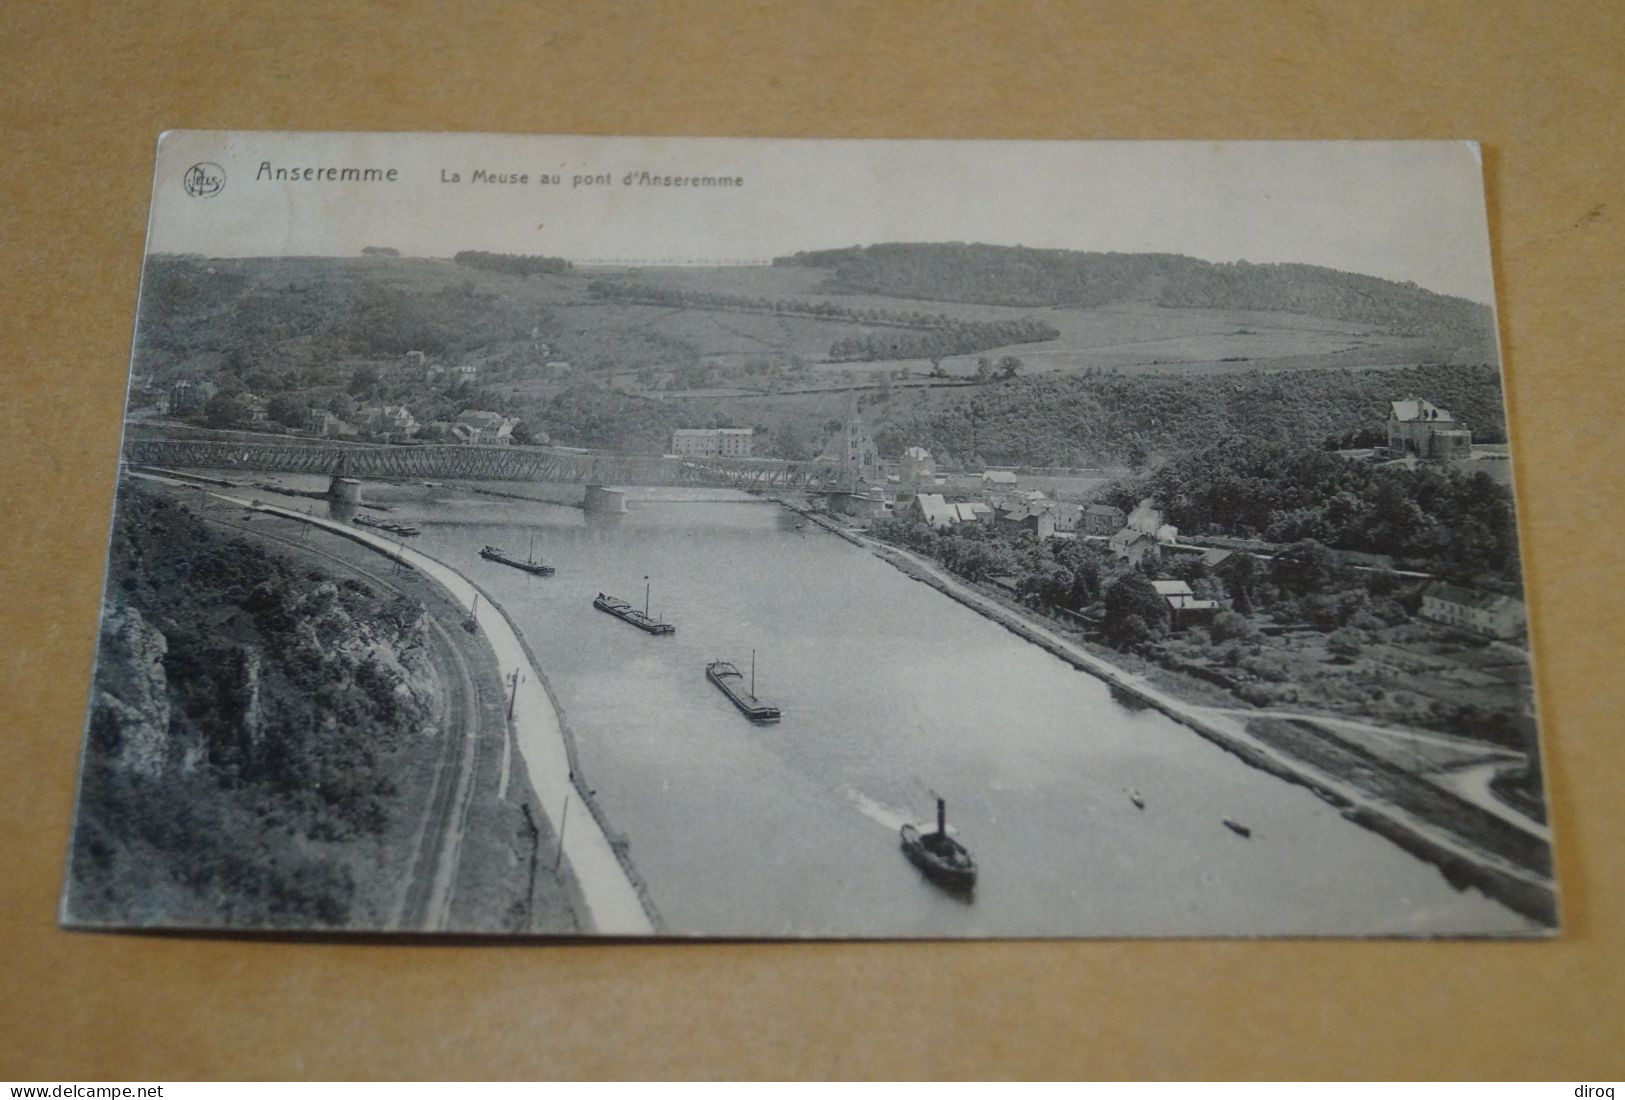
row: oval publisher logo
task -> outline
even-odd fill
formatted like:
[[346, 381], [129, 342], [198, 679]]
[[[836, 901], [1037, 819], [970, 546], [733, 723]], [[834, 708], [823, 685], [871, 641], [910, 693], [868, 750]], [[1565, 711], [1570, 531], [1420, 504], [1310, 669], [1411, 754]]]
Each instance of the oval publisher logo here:
[[193, 197], [214, 197], [224, 188], [226, 178], [224, 170], [218, 164], [211, 162], [199, 162], [188, 169], [183, 178], [183, 184], [187, 194]]

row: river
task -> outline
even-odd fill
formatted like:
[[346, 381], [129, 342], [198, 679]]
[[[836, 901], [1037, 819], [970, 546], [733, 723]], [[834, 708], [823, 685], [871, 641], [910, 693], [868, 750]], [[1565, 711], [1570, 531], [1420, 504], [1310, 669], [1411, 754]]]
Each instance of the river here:
[[[1349, 821], [1308, 791], [1253, 769], [1161, 714], [1116, 698], [1108, 687], [847, 543], [771, 504], [634, 500], [626, 517], [589, 517], [577, 508], [439, 493], [440, 500], [369, 484], [368, 498], [390, 503], [390, 517], [424, 528], [414, 545], [463, 571], [502, 604], [529, 642], [576, 737], [581, 768], [612, 829], [630, 839], [629, 852], [671, 934], [754, 936], [1378, 935], [1532, 933], [1536, 925], [1474, 890], [1456, 890], [1435, 868]], [[933, 791], [947, 797], [949, 822], [977, 857], [981, 875], [971, 902], [934, 888], [901, 855], [896, 828], [934, 814]], [[724, 657], [747, 669], [756, 650], [758, 695], [785, 711], [778, 725], [752, 725], [703, 676], [706, 661]], [[641, 603], [649, 576], [654, 614], [678, 624], [674, 637], [650, 637], [591, 608], [599, 590]], [[558, 575], [538, 579], [476, 556], [490, 542], [523, 558], [532, 540]], [[1225, 817], [1251, 827], [1250, 840], [1225, 828]]]

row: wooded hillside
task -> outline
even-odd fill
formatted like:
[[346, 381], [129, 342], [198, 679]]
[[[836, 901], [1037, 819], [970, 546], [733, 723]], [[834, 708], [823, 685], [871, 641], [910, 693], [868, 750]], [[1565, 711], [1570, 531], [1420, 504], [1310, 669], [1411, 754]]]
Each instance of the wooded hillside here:
[[1415, 285], [1304, 264], [1213, 263], [1177, 254], [1100, 253], [959, 243], [889, 244], [805, 252], [775, 259], [774, 263], [828, 269], [831, 292], [880, 294], [894, 297], [1021, 306], [1096, 307], [1119, 302], [1140, 302], [1167, 307], [1292, 312], [1376, 325], [1393, 334], [1447, 335], [1479, 344], [1488, 359], [1494, 352], [1493, 313], [1487, 305], [1430, 291]]

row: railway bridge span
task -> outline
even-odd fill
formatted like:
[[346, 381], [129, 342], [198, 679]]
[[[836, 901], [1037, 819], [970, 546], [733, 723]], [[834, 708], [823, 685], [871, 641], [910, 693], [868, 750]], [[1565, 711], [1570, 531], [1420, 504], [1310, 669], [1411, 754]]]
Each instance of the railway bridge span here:
[[369, 480], [413, 480], [547, 482], [640, 486], [702, 486], [753, 490], [816, 490], [837, 481], [839, 469], [830, 462], [791, 462], [777, 459], [631, 455], [543, 447], [443, 445], [341, 445], [187, 439], [133, 439], [125, 441], [124, 460], [131, 465], [314, 474]]

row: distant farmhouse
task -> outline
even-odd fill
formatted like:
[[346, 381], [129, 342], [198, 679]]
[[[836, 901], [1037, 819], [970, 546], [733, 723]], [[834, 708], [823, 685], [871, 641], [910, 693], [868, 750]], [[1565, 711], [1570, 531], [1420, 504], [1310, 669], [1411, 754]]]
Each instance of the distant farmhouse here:
[[754, 428], [705, 428], [701, 429], [677, 429], [673, 432], [672, 453], [679, 456], [706, 457], [751, 457], [754, 445]]
[[1449, 411], [1438, 407], [1423, 399], [1413, 397], [1392, 402], [1387, 427], [1388, 449], [1397, 456], [1411, 456], [1424, 459], [1449, 459], [1470, 457], [1472, 450], [1471, 432], [1462, 424], [1456, 422]]
[[1421, 617], [1442, 624], [1472, 631], [1503, 640], [1514, 640], [1522, 634], [1526, 623], [1526, 611], [1523, 603], [1514, 597], [1474, 590], [1443, 582], [1435, 582], [1424, 591], [1420, 613]]

